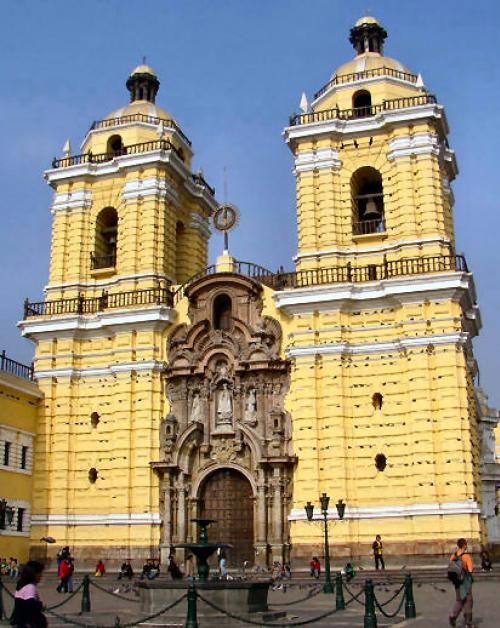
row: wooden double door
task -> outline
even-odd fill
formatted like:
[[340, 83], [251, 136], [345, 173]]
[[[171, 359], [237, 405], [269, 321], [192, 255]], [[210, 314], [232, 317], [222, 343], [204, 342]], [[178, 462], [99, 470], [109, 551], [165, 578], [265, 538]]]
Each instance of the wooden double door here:
[[202, 488], [200, 504], [200, 513], [202, 517], [217, 520], [208, 528], [209, 542], [218, 542], [231, 544], [232, 548], [225, 551], [228, 565], [241, 568], [244, 561], [248, 561], [252, 566], [254, 562], [254, 501], [252, 488], [250, 483], [244, 475], [232, 469], [219, 469], [209, 476]]

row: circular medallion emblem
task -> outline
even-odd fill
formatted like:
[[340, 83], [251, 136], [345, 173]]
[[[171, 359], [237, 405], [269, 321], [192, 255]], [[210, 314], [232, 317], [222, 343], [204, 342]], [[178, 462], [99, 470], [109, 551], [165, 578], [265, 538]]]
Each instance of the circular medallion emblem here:
[[213, 223], [215, 228], [220, 231], [226, 232], [232, 229], [236, 224], [238, 220], [238, 212], [237, 208], [233, 205], [229, 204], [224, 204], [219, 207], [215, 211], [213, 215]]

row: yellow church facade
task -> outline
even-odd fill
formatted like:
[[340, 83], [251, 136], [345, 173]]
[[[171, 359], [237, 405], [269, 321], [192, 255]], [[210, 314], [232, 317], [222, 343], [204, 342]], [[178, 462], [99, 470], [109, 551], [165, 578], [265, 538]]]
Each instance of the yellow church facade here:
[[77, 557], [99, 554], [108, 559], [165, 557], [175, 545], [194, 537], [192, 518], [201, 515], [217, 518], [211, 538], [233, 544], [232, 564], [308, 558], [322, 546], [322, 529], [307, 521], [304, 504], [325, 492], [348, 505], [341, 523], [332, 504], [334, 553], [354, 557], [366, 555], [375, 534], [382, 534], [389, 554], [416, 557], [444, 554], [459, 535], [473, 542], [500, 542], [496, 489], [500, 484], [492, 437], [498, 418], [477, 396], [472, 340], [481, 327], [473, 279], [463, 256], [455, 254], [451, 183], [458, 172], [443, 106], [426, 89], [421, 77], [382, 53], [386, 32], [374, 18], [365, 17], [350, 31], [356, 57], [339, 68], [309, 104], [306, 96], [282, 134], [293, 155], [297, 195], [298, 247], [295, 272], [274, 274], [256, 265], [239, 263], [226, 251], [214, 266], [206, 266], [210, 219], [220, 206], [201, 172], [191, 172], [192, 144], [172, 116], [155, 104], [159, 81], [149, 66], [138, 66], [127, 80], [131, 103], [92, 125], [77, 156], [67, 142], [63, 157], [55, 159], [45, 178], [54, 190], [50, 272], [43, 302], [26, 302], [20, 331], [35, 343], [35, 372], [43, 399], [37, 418], [31, 548], [34, 557], [50, 551], [38, 540], [47, 535], [70, 547]]

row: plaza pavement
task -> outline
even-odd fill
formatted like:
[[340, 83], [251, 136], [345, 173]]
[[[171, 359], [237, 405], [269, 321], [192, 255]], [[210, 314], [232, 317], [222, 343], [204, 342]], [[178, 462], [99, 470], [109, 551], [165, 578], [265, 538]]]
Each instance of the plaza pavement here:
[[[82, 625], [114, 626], [118, 616], [122, 624], [139, 621], [148, 613], [141, 610], [137, 590], [133, 583], [119, 581], [112, 575], [95, 581], [109, 592], [117, 591], [120, 598], [91, 587], [92, 613], [80, 615], [81, 591], [55, 612]], [[377, 611], [378, 628], [397, 626], [412, 628], [435, 628], [448, 626], [448, 613], [453, 601], [453, 589], [437, 571], [433, 583], [417, 575], [414, 590], [417, 619], [404, 621], [404, 606], [398, 616], [390, 620], [386, 619]], [[270, 619], [273, 624], [286, 626], [301, 621], [309, 620], [335, 608], [335, 595], [319, 593], [303, 601], [310, 591], [318, 590], [318, 584], [299, 574], [288, 587], [269, 591], [269, 611], [286, 611], [286, 617], [276, 620]], [[499, 576], [492, 577], [479, 577], [474, 586], [474, 620], [478, 628], [500, 628], [500, 585]], [[310, 624], [319, 627], [363, 626], [364, 605], [352, 601], [344, 611], [335, 613], [324, 619]], [[400, 587], [401, 573], [388, 571], [383, 574], [376, 574], [376, 595], [382, 604]], [[39, 587], [42, 599], [48, 607], [65, 600], [65, 594], [56, 593], [57, 580], [49, 573]], [[249, 625], [229, 618], [225, 621], [214, 619], [209, 620], [202, 617], [203, 602], [198, 601], [198, 620], [200, 628], [219, 626], [242, 626]], [[168, 613], [145, 625], [180, 628], [184, 626], [183, 615], [175, 617]], [[50, 628], [57, 628], [73, 624], [48, 614]], [[364, 581], [365, 573], [348, 585], [353, 594], [359, 593]], [[4, 591], [3, 597], [7, 613], [12, 607], [12, 601]], [[400, 595], [384, 609], [392, 612], [398, 605]], [[12, 592], [14, 584], [4, 577], [4, 583]], [[81, 581], [81, 577], [75, 576], [75, 589]], [[349, 602], [349, 594], [345, 592], [345, 601]], [[461, 627], [464, 620], [460, 619], [456, 624]], [[263, 617], [258, 615], [251, 617], [255, 620]], [[5, 619], [0, 625], [7, 626]], [[302, 600], [295, 604], [289, 604], [297, 600]]]

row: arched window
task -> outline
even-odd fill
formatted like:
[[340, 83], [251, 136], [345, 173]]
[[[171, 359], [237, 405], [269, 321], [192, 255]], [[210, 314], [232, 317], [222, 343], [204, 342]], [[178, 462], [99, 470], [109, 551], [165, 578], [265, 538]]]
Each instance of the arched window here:
[[96, 225], [94, 251], [91, 255], [91, 268], [95, 269], [115, 267], [116, 263], [117, 238], [118, 226], [118, 216], [116, 210], [111, 207], [107, 207], [98, 214], [96, 221]]
[[375, 169], [371, 167], [362, 167], [353, 174], [351, 180], [351, 185], [353, 225], [353, 235], [361, 235], [385, 232], [384, 209], [382, 178], [379, 172]]
[[220, 294], [215, 298], [213, 308], [213, 328], [225, 331], [229, 331], [231, 327], [232, 315], [232, 303], [230, 297], [225, 294]]
[[372, 105], [371, 96], [370, 92], [366, 90], [358, 90], [353, 96], [352, 104], [353, 108], [353, 116], [358, 118], [363, 117], [370, 116], [372, 112], [371, 105]]
[[107, 146], [107, 153], [116, 156], [122, 155], [124, 147], [123, 144], [122, 139], [120, 135], [113, 135], [108, 139]]

